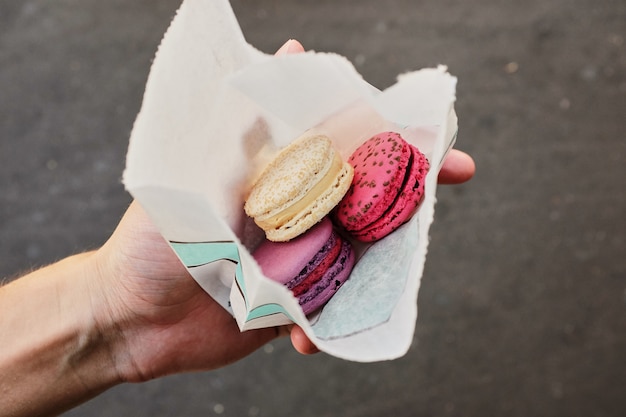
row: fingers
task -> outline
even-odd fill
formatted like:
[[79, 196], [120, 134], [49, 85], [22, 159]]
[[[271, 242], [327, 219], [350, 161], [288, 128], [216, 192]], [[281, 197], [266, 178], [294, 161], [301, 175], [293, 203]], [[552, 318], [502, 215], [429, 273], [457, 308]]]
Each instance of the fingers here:
[[300, 327], [296, 325], [291, 330], [290, 334], [292, 345], [294, 346], [295, 350], [304, 355], [308, 355], [318, 353], [319, 349], [315, 346]]
[[454, 149], [452, 149], [446, 158], [440, 171], [438, 177], [438, 184], [458, 184], [463, 183], [471, 179], [475, 172], [475, 163], [471, 156], [461, 151]]
[[[453, 149], [446, 158], [438, 176], [438, 183], [443, 184], [458, 184], [463, 183], [471, 179], [475, 172], [475, 164], [471, 156], [459, 150]], [[275, 55], [278, 56], [296, 53], [301, 53], [305, 51], [303, 45], [298, 41], [294, 39], [290, 39], [278, 49]]]
[[[443, 165], [438, 177], [439, 184], [459, 184], [467, 181], [471, 179], [475, 172], [475, 165], [473, 159], [466, 153], [453, 149], [448, 155]], [[278, 56], [296, 53], [301, 53], [305, 51], [303, 45], [296, 40], [290, 39], [278, 49], [275, 55]]]
[[276, 333], [277, 337], [290, 336], [292, 344], [295, 350], [300, 353], [306, 355], [318, 353], [319, 349], [315, 346], [307, 336], [301, 327], [292, 324], [287, 326], [280, 326], [276, 328]]
[[277, 56], [285, 55], [289, 54], [298, 53], [304, 52], [304, 48], [301, 43], [296, 40], [292, 39], [290, 39], [274, 54]]
[[[441, 184], [459, 184], [467, 181], [471, 179], [475, 172], [475, 164], [471, 156], [459, 150], [452, 149], [445, 160], [438, 176], [438, 182]], [[296, 351], [305, 355], [317, 353], [320, 351], [310, 340], [299, 326], [295, 325], [291, 326], [282, 326], [277, 329], [278, 336], [285, 336], [289, 333], [292, 344]], [[296, 40], [290, 39], [278, 49], [275, 55], [278, 56], [296, 53], [301, 53], [305, 51], [303, 45]]]
[[291, 332], [292, 329], [294, 325], [283, 325], [279, 326], [276, 326], [275, 329], [276, 333], [276, 337], [280, 338], [290, 336]]
[[[472, 178], [475, 172], [475, 165], [473, 159], [466, 153], [453, 149], [446, 158], [438, 177], [439, 184], [457, 184], [465, 182]], [[299, 326], [295, 325], [291, 326], [282, 326], [277, 329], [278, 336], [285, 336], [289, 333], [292, 344], [295, 350], [304, 355], [314, 354], [320, 352], [318, 348], [314, 345]], [[289, 39], [274, 55], [278, 56], [296, 53], [303, 53], [305, 50], [301, 43], [293, 39]]]

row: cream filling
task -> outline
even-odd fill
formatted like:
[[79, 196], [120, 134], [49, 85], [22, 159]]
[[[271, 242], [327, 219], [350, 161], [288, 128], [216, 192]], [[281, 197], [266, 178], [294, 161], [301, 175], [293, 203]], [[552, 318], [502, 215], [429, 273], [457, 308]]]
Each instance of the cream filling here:
[[280, 227], [289, 221], [295, 216], [314, 202], [324, 191], [333, 186], [343, 167], [343, 161], [338, 153], [334, 151], [334, 158], [328, 170], [318, 183], [313, 186], [310, 191], [287, 207], [276, 214], [262, 218], [256, 218], [255, 221], [258, 226], [265, 230], [275, 229]]

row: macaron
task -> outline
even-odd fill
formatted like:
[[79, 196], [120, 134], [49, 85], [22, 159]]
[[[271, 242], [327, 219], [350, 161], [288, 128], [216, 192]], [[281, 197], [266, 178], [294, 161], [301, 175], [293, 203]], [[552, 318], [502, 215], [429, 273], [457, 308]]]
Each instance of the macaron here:
[[286, 286], [296, 297], [304, 313], [309, 314], [323, 306], [336, 292], [349, 277], [355, 262], [355, 254], [351, 243], [336, 232], [331, 221], [326, 217], [307, 232], [288, 242], [274, 242], [266, 240], [254, 251], [253, 255], [265, 276]]
[[323, 135], [307, 135], [298, 138], [280, 152], [276, 157], [263, 171], [253, 186], [244, 205], [245, 211], [265, 233], [268, 240], [281, 242], [292, 239], [314, 226], [336, 206], [345, 194], [350, 186], [353, 176], [352, 166], [343, 160], [338, 152], [334, 149], [331, 139]]
[[425, 156], [414, 146], [408, 143], [398, 132], [384, 132], [374, 136], [366, 141], [355, 150], [348, 160], [354, 169], [354, 177], [350, 188], [334, 212], [335, 221], [356, 239], [365, 242], [377, 241], [388, 235], [410, 219], [417, 210], [423, 199], [425, 179], [429, 168], [429, 163]]

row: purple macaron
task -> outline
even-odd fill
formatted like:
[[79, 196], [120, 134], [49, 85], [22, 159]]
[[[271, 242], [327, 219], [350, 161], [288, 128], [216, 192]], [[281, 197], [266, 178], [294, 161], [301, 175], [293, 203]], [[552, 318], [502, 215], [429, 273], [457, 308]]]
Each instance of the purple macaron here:
[[278, 242], [264, 241], [253, 254], [265, 276], [284, 285], [293, 292], [305, 314], [309, 314], [325, 304], [348, 278], [354, 265], [355, 259], [354, 251], [350, 242], [341, 237], [334, 229], [332, 223], [328, 218], [324, 219], [304, 234], [287, 242]]

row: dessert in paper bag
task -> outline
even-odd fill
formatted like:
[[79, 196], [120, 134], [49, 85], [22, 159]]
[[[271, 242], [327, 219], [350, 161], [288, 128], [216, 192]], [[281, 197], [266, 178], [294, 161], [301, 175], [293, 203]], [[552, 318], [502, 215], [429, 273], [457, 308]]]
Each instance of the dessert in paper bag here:
[[[405, 354], [412, 342], [417, 314], [417, 296], [428, 244], [428, 229], [433, 219], [437, 176], [442, 162], [456, 138], [456, 117], [453, 110], [456, 80], [442, 67], [402, 74], [395, 85], [381, 92], [364, 81], [348, 60], [336, 54], [311, 52], [277, 57], [260, 52], [246, 42], [227, 0], [184, 0], [157, 52], [147, 83], [143, 103], [131, 135], [124, 178], [125, 187], [141, 203], [198, 284], [235, 317], [242, 331], [296, 322], [320, 349], [337, 357], [363, 362], [393, 359]], [[252, 253], [267, 240], [263, 231], [244, 211], [245, 201], [258, 177], [278, 153], [303, 134], [327, 136], [343, 161], [347, 161], [356, 148], [382, 132], [393, 132], [421, 151], [430, 164], [417, 212], [384, 238], [362, 241], [340, 233], [353, 247], [354, 261], [348, 278], [327, 302], [306, 316], [290, 288], [266, 277]]]

